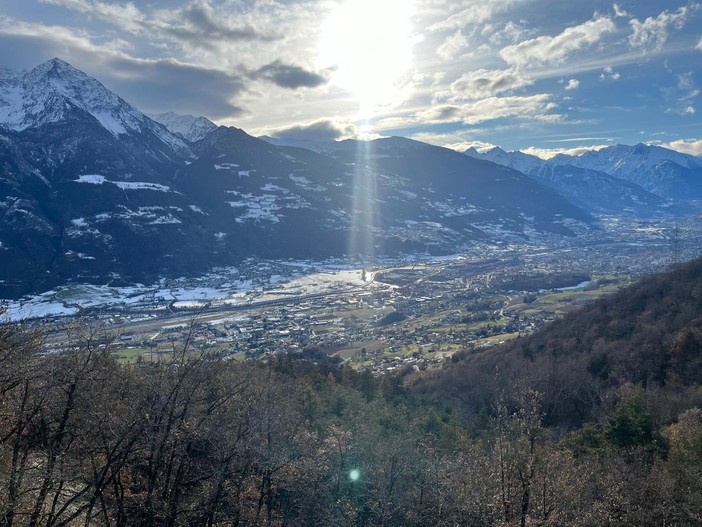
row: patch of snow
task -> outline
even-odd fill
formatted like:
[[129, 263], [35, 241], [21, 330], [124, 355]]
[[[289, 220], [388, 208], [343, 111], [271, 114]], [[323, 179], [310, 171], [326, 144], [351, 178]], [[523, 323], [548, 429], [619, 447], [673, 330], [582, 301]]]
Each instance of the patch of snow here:
[[170, 187], [163, 185], [153, 183], [143, 182], [110, 182], [116, 185], [120, 188], [124, 190], [149, 190], [163, 192], [169, 192], [171, 191]]
[[102, 175], [89, 174], [87, 175], [81, 175], [73, 182], [92, 184], [104, 184], [106, 183], [115, 185], [123, 190], [148, 190], [164, 192], [169, 192], [171, 191], [170, 187], [160, 184], [145, 182], [130, 182], [112, 181], [108, 180]]
[[107, 181], [105, 177], [101, 175], [80, 175], [76, 181], [76, 182], [80, 183], [97, 184], [102, 184]]

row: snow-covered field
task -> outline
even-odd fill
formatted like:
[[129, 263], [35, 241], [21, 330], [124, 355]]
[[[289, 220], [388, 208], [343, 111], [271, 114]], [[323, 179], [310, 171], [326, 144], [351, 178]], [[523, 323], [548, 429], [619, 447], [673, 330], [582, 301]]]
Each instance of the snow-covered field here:
[[150, 285], [138, 284], [131, 287], [114, 287], [85, 284], [73, 284], [51, 290], [41, 294], [10, 301], [0, 299], [0, 305], [7, 310], [0, 317], [11, 320], [77, 315], [82, 309], [103, 310], [122, 309], [126, 312], [141, 310], [157, 312], [166, 311], [170, 308], [191, 309], [209, 304], [236, 305], [289, 298], [364, 287], [377, 287], [374, 281], [375, 273], [371, 271], [364, 272], [359, 266], [350, 264], [342, 260], [330, 260], [325, 262], [302, 261], [247, 261], [240, 267], [221, 268], [201, 277], [165, 280]]

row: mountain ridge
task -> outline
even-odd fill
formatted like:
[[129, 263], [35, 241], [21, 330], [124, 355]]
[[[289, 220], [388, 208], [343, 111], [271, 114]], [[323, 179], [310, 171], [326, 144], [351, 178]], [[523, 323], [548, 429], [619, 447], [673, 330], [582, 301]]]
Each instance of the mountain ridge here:
[[629, 211], [635, 214], [654, 215], [666, 214], [677, 208], [679, 212], [696, 210], [696, 202], [702, 199], [702, 165], [696, 157], [656, 146], [640, 144], [634, 146], [617, 145], [587, 152], [579, 156], [560, 154], [549, 159], [543, 159], [519, 151], [507, 152], [498, 147], [480, 153], [473, 147], [463, 152], [468, 156], [488, 160], [517, 169], [547, 184], [593, 212], [606, 212]]

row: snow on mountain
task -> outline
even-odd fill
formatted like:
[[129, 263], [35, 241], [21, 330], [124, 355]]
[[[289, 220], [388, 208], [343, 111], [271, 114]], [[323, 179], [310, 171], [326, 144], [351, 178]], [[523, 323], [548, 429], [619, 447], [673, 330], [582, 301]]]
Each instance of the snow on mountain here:
[[207, 118], [200, 116], [195, 116], [187, 114], [182, 115], [171, 112], [158, 114], [149, 114], [150, 118], [166, 127], [171, 132], [178, 135], [191, 142], [195, 142], [205, 137], [208, 133], [217, 128], [215, 124]]
[[83, 112], [89, 114], [98, 121], [100, 125], [116, 137], [126, 134], [152, 134], [175, 150], [181, 152], [186, 152], [188, 148], [184, 141], [170, 132], [162, 125], [152, 120], [105, 87], [98, 81], [61, 60], [54, 58], [26, 72], [14, 75], [8, 74], [4, 77], [0, 77], [0, 125], [14, 131], [20, 131], [66, 120], [71, 116]]
[[634, 183], [659, 196], [681, 200], [702, 199], [702, 162], [697, 157], [653, 145], [638, 144], [634, 146], [617, 145], [596, 151], [590, 151], [578, 156], [559, 155], [549, 160], [552, 165], [567, 165], [604, 172], [612, 176]]
[[529, 174], [544, 167], [545, 161], [535, 156], [518, 151], [508, 152], [499, 147], [495, 147], [483, 153], [478, 152], [473, 146], [464, 152], [465, 154], [475, 158], [487, 160], [499, 164], [510, 167], [523, 173]]
[[[618, 145], [604, 150], [588, 152], [582, 156], [560, 155], [548, 160], [543, 159], [517, 151], [507, 152], [497, 147], [482, 153], [472, 148], [465, 151], [466, 155], [500, 164], [520, 171], [549, 186], [574, 202], [593, 212], [633, 213], [643, 215], [667, 211], [671, 204], [664, 199], [672, 196], [664, 190], [665, 184], [660, 165], [650, 160], [656, 159], [671, 163], [670, 159], [677, 159], [679, 153], [655, 147], [650, 158], [646, 157], [649, 148], [644, 145], [633, 147]], [[628, 169], [631, 174], [630, 178], [620, 176]], [[653, 167], [654, 174], [644, 168], [647, 164]]]
[[702, 162], [694, 156], [667, 149], [659, 146], [647, 145], [641, 143], [634, 146], [622, 145], [617, 145], [594, 151], [589, 151], [578, 156], [558, 155], [551, 159], [551, 163], [561, 165], [570, 165], [604, 172], [614, 176], [629, 180], [637, 178], [637, 174], [655, 169], [666, 162], [671, 162], [688, 169], [697, 169], [702, 168]]

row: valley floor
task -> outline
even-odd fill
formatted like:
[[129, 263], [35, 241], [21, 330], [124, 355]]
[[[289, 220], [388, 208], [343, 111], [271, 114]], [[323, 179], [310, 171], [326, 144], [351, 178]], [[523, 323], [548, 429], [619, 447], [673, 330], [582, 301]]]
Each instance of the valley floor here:
[[117, 355], [122, 362], [168, 360], [169, 353], [189, 335], [192, 347], [236, 360], [254, 359], [282, 352], [330, 356], [378, 374], [409, 365], [420, 369], [446, 360], [455, 350], [488, 346], [531, 332], [580, 305], [624, 286], [633, 279], [699, 254], [700, 225], [690, 220], [682, 228], [667, 224], [602, 219], [605, 230], [588, 239], [566, 240], [560, 238], [537, 243], [474, 246], [450, 257], [415, 256], [411, 258], [376, 261], [365, 270], [359, 263], [336, 260], [321, 262], [248, 260], [236, 268], [218, 269], [202, 277], [171, 280], [125, 288], [76, 284], [8, 304], [9, 318], [38, 317], [47, 332], [47, 350], [66, 348], [70, 341], [69, 328], [75, 318], [97, 321], [115, 336], [119, 344]]

